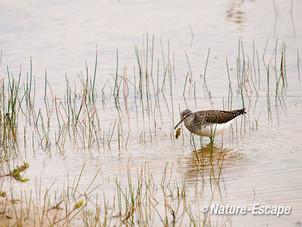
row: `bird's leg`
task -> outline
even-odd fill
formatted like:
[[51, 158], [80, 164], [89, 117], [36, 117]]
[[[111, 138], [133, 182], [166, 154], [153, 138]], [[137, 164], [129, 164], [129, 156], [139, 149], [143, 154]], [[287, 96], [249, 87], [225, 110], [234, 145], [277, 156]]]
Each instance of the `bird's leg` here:
[[214, 142], [214, 136], [211, 136], [210, 139], [210, 145], [209, 143], [210, 149], [210, 162], [212, 163], [213, 152]]
[[210, 144], [209, 145], [213, 146], [214, 142], [214, 137], [212, 135], [210, 138]]

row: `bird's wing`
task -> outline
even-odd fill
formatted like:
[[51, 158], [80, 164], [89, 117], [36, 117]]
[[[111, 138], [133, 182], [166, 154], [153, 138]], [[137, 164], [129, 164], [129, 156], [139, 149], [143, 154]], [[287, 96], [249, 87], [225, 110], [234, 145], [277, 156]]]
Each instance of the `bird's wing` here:
[[229, 121], [242, 114], [245, 114], [245, 110], [244, 109], [240, 109], [240, 110], [227, 111], [219, 110], [211, 110], [201, 111], [197, 112], [198, 117], [199, 115], [200, 120], [209, 123], [219, 123], [217, 124], [225, 123]]

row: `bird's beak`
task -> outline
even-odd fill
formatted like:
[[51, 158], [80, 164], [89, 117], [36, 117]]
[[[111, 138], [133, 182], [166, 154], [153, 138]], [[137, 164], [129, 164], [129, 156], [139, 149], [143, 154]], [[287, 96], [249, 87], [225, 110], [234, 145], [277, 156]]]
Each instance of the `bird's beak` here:
[[175, 129], [183, 122], [186, 117], [187, 116], [184, 117], [178, 122], [174, 128]]

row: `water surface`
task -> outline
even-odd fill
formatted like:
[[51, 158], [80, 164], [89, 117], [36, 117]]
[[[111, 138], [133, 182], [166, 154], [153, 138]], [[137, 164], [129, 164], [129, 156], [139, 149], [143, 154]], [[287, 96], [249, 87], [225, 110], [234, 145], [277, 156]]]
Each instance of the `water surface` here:
[[[206, 206], [210, 203], [252, 206], [256, 203], [267, 205], [289, 205], [293, 208], [291, 214], [278, 217], [271, 215], [236, 215], [228, 217], [211, 215], [212, 222], [221, 225], [226, 221], [234, 226], [241, 226], [248, 222], [254, 225], [293, 225], [301, 220], [302, 206], [301, 159], [302, 98], [300, 77], [297, 64], [301, 66], [299, 55], [302, 46], [301, 1], [193, 1], [186, 3], [179, 1], [111, 1], [68, 1], [20, 1], [16, 4], [5, 2], [0, 3], [0, 48], [2, 52], [0, 71], [0, 78], [7, 80], [7, 66], [15, 78], [21, 69], [23, 82], [30, 71], [30, 56], [33, 61], [33, 73], [36, 84], [36, 109], [43, 107], [45, 69], [50, 86], [55, 96], [63, 100], [66, 89], [66, 78], [80, 91], [79, 74], [85, 75], [87, 64], [89, 75], [93, 74], [96, 51], [98, 56], [96, 85], [97, 105], [101, 131], [99, 141], [100, 147], [89, 150], [78, 144], [66, 143], [61, 150], [53, 142], [48, 150], [36, 145], [32, 148], [32, 137], [33, 125], [20, 120], [19, 162], [27, 161], [32, 164], [25, 174], [31, 180], [22, 186], [12, 180], [3, 187], [25, 188], [29, 191], [35, 189], [35, 182], [41, 181], [42, 188], [47, 188], [56, 180], [54, 188], [61, 188], [64, 183], [78, 175], [84, 163], [86, 163], [80, 187], [85, 189], [100, 168], [96, 183], [101, 184], [93, 197], [104, 195], [111, 201], [116, 189], [115, 178], [127, 186], [127, 169], [131, 169], [131, 174], [134, 178], [141, 167], [147, 165], [156, 184], [160, 185], [165, 167], [172, 172], [176, 182], [186, 181], [188, 200], [197, 206], [191, 206], [195, 213], [202, 217], [200, 206]], [[240, 46], [240, 62], [247, 64], [244, 92], [244, 102], [249, 114], [238, 119], [224, 136], [216, 138], [213, 159], [222, 165], [211, 166], [207, 137], [201, 141], [195, 136], [197, 148], [203, 157], [203, 166], [196, 168], [196, 154], [190, 142], [190, 135], [184, 127], [178, 140], [174, 139], [173, 125], [179, 120], [179, 111], [188, 107], [194, 111], [205, 109], [227, 109], [229, 85], [226, 57], [228, 61], [230, 79], [233, 92], [232, 109], [242, 108], [242, 101], [237, 85], [238, 42]], [[151, 72], [151, 52], [153, 35], [154, 41], [153, 77], [155, 89], [149, 77], [150, 96], [148, 100], [144, 97], [143, 104], [135, 95], [133, 86], [129, 85], [129, 94], [126, 101], [120, 96], [120, 108], [116, 108], [112, 97], [118, 56], [118, 73], [125, 76], [125, 69], [130, 82], [138, 84], [138, 70], [135, 46], [139, 49], [140, 56], [146, 56], [146, 49], [149, 49], [148, 72]], [[275, 96], [276, 82], [280, 75], [280, 64], [282, 43], [286, 43], [286, 70], [287, 86]], [[53, 113], [50, 133], [53, 139], [58, 127]], [[157, 93], [157, 80], [161, 88], [165, 72], [169, 68], [164, 90]], [[27, 148], [23, 149], [23, 127], [27, 127]], [[111, 144], [109, 149], [106, 139], [115, 125]], [[267, 88], [267, 64], [270, 68], [270, 89]], [[250, 78], [258, 78], [255, 89]], [[117, 129], [118, 125], [122, 130], [119, 142]], [[184, 94], [185, 79], [187, 75], [189, 80]], [[155, 217], [155, 224], [161, 224], [159, 219]], [[102, 100], [105, 96], [105, 106]]]

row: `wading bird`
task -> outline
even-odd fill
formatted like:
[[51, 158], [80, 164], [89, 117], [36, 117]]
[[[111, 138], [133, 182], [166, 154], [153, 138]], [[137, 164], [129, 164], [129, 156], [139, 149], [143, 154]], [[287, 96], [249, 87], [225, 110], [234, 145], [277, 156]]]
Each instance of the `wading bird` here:
[[231, 111], [215, 110], [210, 110], [198, 111], [193, 113], [191, 110], [187, 109], [181, 112], [181, 119], [175, 127], [175, 129], [183, 122], [188, 130], [193, 133], [200, 136], [210, 137], [212, 143], [213, 137], [221, 133], [230, 126], [234, 119], [238, 116], [246, 114], [245, 108]]

